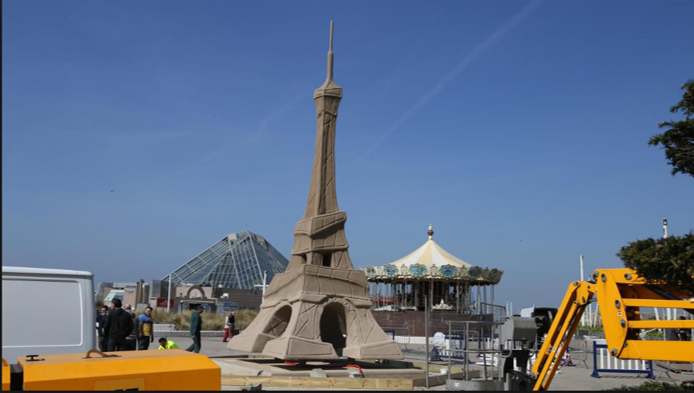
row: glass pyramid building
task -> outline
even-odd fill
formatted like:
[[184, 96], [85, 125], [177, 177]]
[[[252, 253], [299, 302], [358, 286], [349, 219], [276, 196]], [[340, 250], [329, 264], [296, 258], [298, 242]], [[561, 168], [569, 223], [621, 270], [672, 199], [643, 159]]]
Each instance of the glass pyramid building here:
[[263, 285], [263, 274], [267, 274], [265, 283], [269, 284], [276, 273], [284, 273], [289, 261], [282, 255], [263, 237], [249, 231], [241, 231], [228, 235], [162, 279], [163, 282], [168, 282], [170, 275], [172, 282], [180, 284], [199, 284], [205, 286], [244, 289], [254, 289], [254, 285]]

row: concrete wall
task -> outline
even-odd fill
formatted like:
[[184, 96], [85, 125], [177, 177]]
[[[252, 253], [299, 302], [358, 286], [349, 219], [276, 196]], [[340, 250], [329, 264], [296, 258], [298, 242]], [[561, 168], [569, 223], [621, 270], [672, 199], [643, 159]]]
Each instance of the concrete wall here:
[[136, 291], [135, 289], [129, 290], [131, 289], [125, 289], [123, 293], [123, 299], [122, 301], [123, 305], [129, 304], [133, 307], [135, 307], [137, 303], [136, 300]]
[[[179, 286], [175, 288], [175, 297], [186, 297], [186, 296], [188, 292], [191, 288], [190, 286]], [[206, 298], [212, 298], [212, 292], [213, 288], [211, 287], [201, 287], [204, 293]], [[191, 295], [194, 296], [198, 296], [199, 292], [197, 289], [192, 291]]]
[[[238, 309], [249, 309], [257, 312], [260, 310], [260, 306], [262, 302], [262, 292], [258, 290], [239, 289], [219, 288], [216, 292], [218, 302], [234, 302], [238, 303]], [[223, 294], [228, 294], [228, 298], [222, 298]]]

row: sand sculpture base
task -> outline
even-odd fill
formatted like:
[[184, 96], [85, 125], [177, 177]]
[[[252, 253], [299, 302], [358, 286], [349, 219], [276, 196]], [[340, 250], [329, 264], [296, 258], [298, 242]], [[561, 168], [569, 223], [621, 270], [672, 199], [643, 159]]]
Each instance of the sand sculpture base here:
[[370, 311], [371, 303], [365, 295], [368, 285], [363, 271], [339, 269], [309, 265], [304, 266], [276, 276], [266, 291], [266, 296], [259, 314], [249, 328], [229, 342], [228, 348], [258, 353], [282, 359], [337, 359], [342, 356], [358, 359], [404, 359], [398, 345], [388, 337], [377, 324]]

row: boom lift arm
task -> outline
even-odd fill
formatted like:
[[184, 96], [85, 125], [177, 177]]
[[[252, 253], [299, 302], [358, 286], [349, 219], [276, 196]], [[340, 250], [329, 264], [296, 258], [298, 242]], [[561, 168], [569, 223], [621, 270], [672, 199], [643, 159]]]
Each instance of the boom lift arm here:
[[658, 284], [649, 284], [632, 269], [600, 269], [593, 274], [594, 282], [574, 281], [570, 285], [534, 364], [532, 368], [533, 377], [537, 379], [533, 390], [547, 390], [584, 312], [592, 297], [596, 296], [603, 323], [606, 340], [611, 355], [620, 359], [628, 359], [694, 362], [694, 341], [685, 342], [675, 341], [645, 341], [639, 340], [640, 329], [694, 329], [694, 320], [659, 321], [653, 320], [641, 320], [641, 308], [679, 308], [694, 313], [694, 301], [682, 300], [683, 294], [671, 293], [663, 286]]

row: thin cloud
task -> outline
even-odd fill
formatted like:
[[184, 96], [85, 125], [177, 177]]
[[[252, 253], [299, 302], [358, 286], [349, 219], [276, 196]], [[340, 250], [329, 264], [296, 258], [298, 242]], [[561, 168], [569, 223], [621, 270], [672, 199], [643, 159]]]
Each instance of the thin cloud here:
[[455, 66], [440, 80], [394, 123], [367, 149], [356, 159], [352, 166], [357, 164], [367, 155], [376, 149], [386, 137], [399, 127], [404, 122], [422, 107], [427, 104], [444, 88], [457, 76], [486, 51], [493, 47], [506, 33], [514, 28], [532, 12], [539, 4], [543, 0], [534, 0], [523, 8], [498, 28], [478, 46], [476, 47]]
[[254, 145], [261, 142], [263, 136], [269, 132], [268, 125], [278, 118], [291, 111], [302, 98], [305, 99], [305, 94], [296, 96], [291, 100], [272, 113], [264, 117], [259, 121], [255, 131], [249, 132], [248, 137], [241, 140], [236, 140], [235, 143], [228, 139], [219, 143], [218, 147], [203, 155], [198, 158], [187, 162], [169, 173], [162, 175], [151, 181], [152, 186], [163, 182], [174, 176], [190, 171], [206, 163], [217, 161], [229, 154], [231, 148], [238, 148], [250, 145]]
[[282, 116], [286, 114], [296, 107], [297, 104], [306, 98], [307, 94], [302, 94], [296, 96], [286, 104], [281, 107], [276, 111], [260, 120], [260, 121], [255, 132], [251, 134], [247, 140], [248, 143], [254, 143], [260, 141], [264, 135], [268, 133], [268, 125], [272, 122], [277, 118]]
[[190, 133], [183, 131], [154, 131], [150, 132], [134, 133], [129, 134], [125, 133], [121, 133], [110, 135], [110, 139], [111, 143], [128, 143], [126, 144], [140, 143], [157, 142], [163, 140], [169, 140], [182, 138], [188, 136]]

